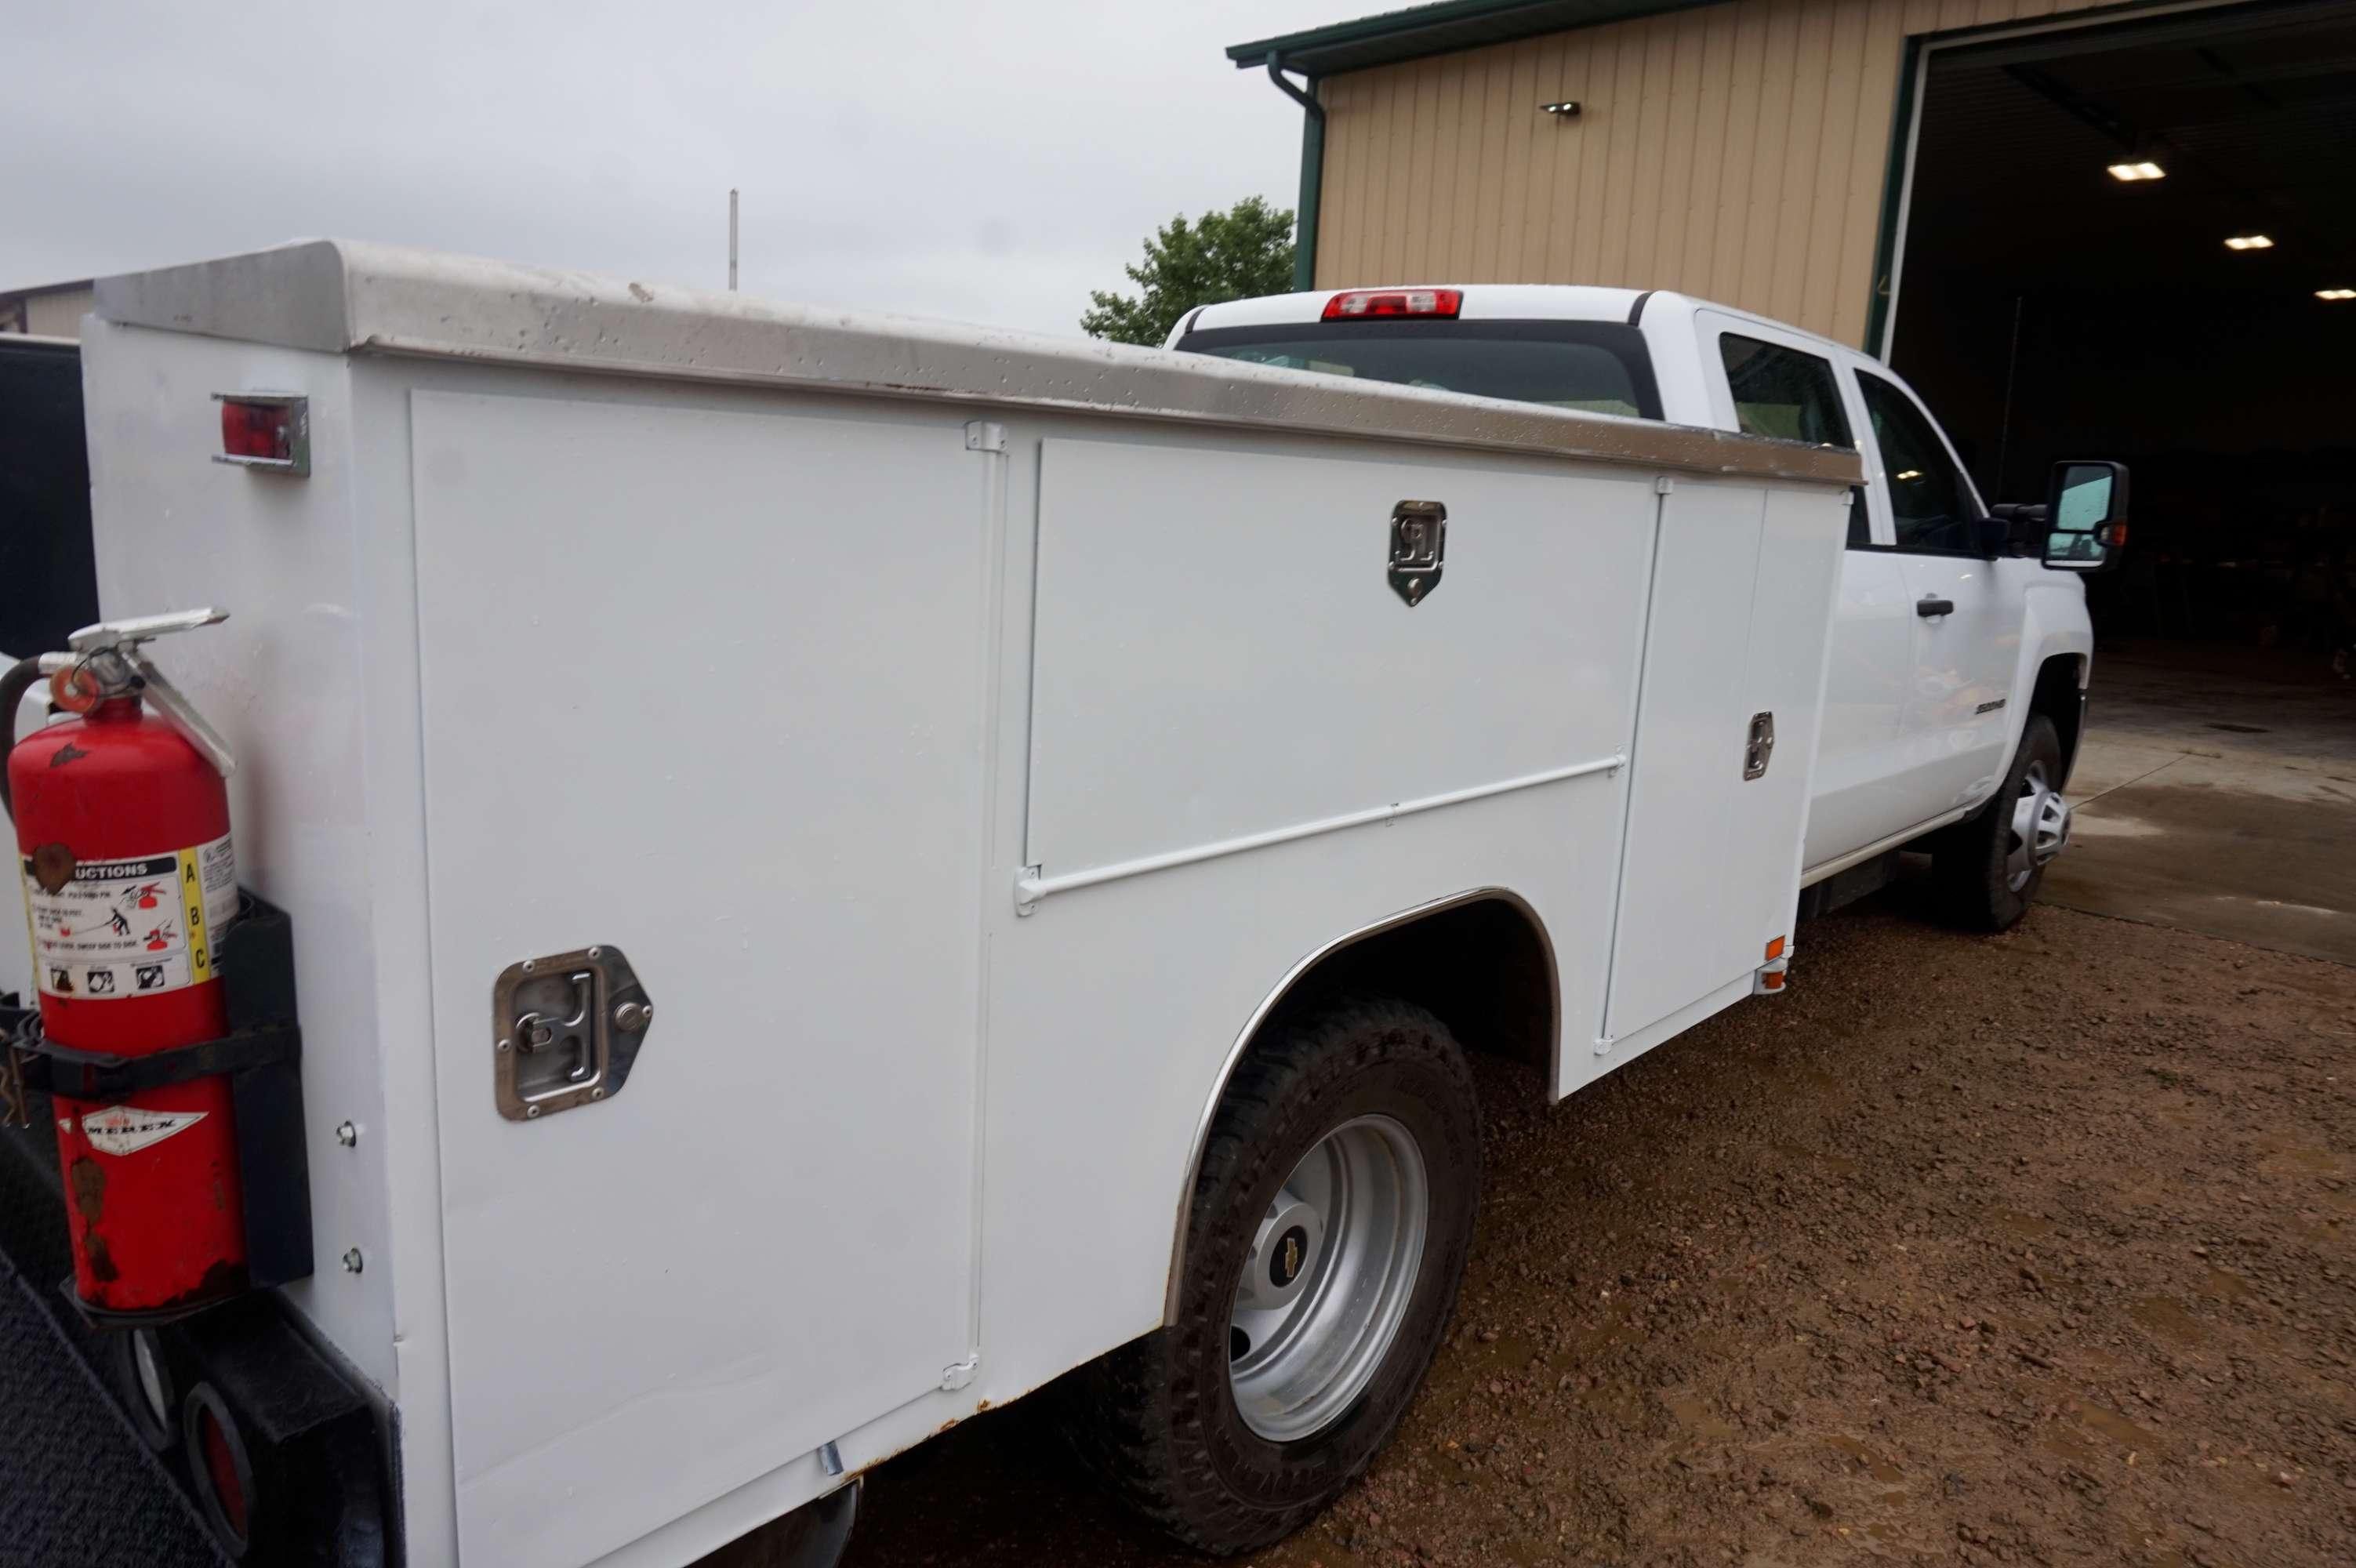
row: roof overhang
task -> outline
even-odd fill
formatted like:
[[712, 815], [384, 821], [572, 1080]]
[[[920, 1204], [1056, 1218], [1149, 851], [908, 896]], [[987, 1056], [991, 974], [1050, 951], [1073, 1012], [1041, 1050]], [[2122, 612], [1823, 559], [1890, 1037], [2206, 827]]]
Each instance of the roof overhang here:
[[1272, 55], [1291, 70], [1320, 77], [1709, 4], [1715, 0], [1440, 0], [1434, 3], [1233, 46], [1226, 51], [1239, 69], [1261, 69]]
[[22, 286], [0, 288], [0, 297], [12, 298], [27, 298], [69, 292], [89, 290], [94, 286], [94, 279], [82, 279]]

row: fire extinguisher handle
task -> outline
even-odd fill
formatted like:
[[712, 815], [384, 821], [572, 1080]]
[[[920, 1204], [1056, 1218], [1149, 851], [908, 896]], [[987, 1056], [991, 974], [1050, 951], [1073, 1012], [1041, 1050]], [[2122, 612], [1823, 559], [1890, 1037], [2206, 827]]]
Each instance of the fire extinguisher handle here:
[[192, 744], [224, 779], [234, 773], [237, 763], [227, 743], [187, 698], [143, 652], [133, 652], [130, 660], [144, 682], [142, 696]]
[[71, 633], [67, 645], [75, 653], [91, 653], [106, 648], [129, 653], [139, 644], [167, 635], [196, 629], [226, 620], [229, 611], [210, 607], [204, 608], [96, 623]]

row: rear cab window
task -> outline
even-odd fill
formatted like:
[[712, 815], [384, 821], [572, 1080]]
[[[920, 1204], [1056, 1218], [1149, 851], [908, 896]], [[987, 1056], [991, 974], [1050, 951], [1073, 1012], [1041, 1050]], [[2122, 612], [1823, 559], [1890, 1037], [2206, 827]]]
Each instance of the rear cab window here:
[[1539, 319], [1481, 320], [1410, 318], [1278, 324], [1192, 331], [1179, 339], [1177, 349], [1249, 362], [1588, 412], [1658, 420], [1663, 413], [1647, 347], [1639, 328], [1622, 324]]
[[[1820, 355], [1731, 332], [1718, 334], [1719, 353], [1739, 428], [1743, 434], [1845, 447], [1856, 446], [1832, 362]], [[1853, 493], [1847, 543], [1852, 548], [1871, 547], [1869, 514], [1860, 486]]]

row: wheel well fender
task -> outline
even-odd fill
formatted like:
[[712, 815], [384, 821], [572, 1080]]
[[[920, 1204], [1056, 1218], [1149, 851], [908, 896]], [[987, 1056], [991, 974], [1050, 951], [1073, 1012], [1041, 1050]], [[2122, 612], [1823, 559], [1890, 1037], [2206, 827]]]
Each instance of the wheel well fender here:
[[1550, 1089], [1560, 1022], [1559, 982], [1552, 942], [1539, 916], [1525, 898], [1506, 887], [1483, 886], [1420, 904], [1336, 937], [1302, 957], [1268, 993], [1244, 1023], [1221, 1064], [1198, 1116], [1179, 1189], [1164, 1304], [1164, 1325], [1173, 1318], [1190, 1225], [1194, 1190], [1214, 1119], [1237, 1068], [1264, 1030], [1331, 995], [1352, 992], [1381, 992], [1427, 1008], [1441, 1019], [1467, 1049], [1523, 1063], [1546, 1075]]
[[2029, 703], [2029, 713], [2044, 714], [2054, 725], [2062, 746], [2061, 782], [2065, 785], [2071, 774], [2081, 738], [2083, 716], [2083, 693], [2088, 660], [2083, 654], [2067, 653], [2046, 658], [2037, 671]]

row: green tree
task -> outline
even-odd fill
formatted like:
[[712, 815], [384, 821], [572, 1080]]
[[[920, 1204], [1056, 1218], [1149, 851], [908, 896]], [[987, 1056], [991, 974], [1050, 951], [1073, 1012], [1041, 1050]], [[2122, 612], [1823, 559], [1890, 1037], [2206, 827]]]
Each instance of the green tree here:
[[1135, 297], [1091, 290], [1092, 307], [1079, 322], [1088, 335], [1127, 343], [1158, 347], [1179, 319], [1196, 306], [1286, 292], [1291, 289], [1294, 262], [1293, 211], [1270, 208], [1262, 199], [1250, 196], [1226, 211], [1208, 210], [1193, 225], [1180, 214], [1144, 242], [1144, 263], [1125, 266], [1124, 272], [1143, 292]]

